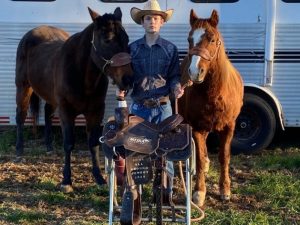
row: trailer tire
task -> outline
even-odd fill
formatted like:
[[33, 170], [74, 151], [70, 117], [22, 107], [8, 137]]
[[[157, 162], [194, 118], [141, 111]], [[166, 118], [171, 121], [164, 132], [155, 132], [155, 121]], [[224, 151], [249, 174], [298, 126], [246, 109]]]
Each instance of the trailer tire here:
[[235, 132], [232, 142], [232, 153], [237, 154], [242, 153], [249, 154], [257, 152], [267, 147], [271, 142], [275, 134], [276, 128], [276, 120], [274, 112], [271, 107], [266, 100], [259, 96], [254, 94], [245, 93], [244, 99], [244, 103], [240, 114], [237, 119], [236, 123]]

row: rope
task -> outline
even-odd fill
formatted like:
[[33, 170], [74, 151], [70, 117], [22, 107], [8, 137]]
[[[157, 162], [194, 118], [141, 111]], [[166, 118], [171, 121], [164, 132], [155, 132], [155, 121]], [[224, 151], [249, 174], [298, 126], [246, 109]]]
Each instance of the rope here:
[[[192, 201], [191, 202], [192, 207], [193, 207], [199, 212], [200, 216], [196, 218], [191, 218], [191, 222], [198, 222], [204, 219], [205, 215], [204, 211], [197, 205]], [[187, 196], [187, 192], [185, 183], [184, 178], [182, 167], [182, 163], [183, 162], [179, 161], [179, 166], [180, 178], [181, 178], [184, 191], [186, 198], [190, 197], [191, 196]]]
[[[199, 212], [200, 216], [196, 218], [191, 218], [191, 222], [198, 222], [204, 219], [205, 215], [204, 211], [197, 205], [192, 201], [191, 200], [191, 205]], [[183, 162], [179, 161], [179, 170], [180, 176], [182, 183], [184, 191], [186, 198], [190, 198], [190, 196], [187, 196], [186, 184], [185, 183], [182, 167], [182, 163]], [[193, 85], [193, 82], [190, 80], [188, 80], [182, 87], [182, 89], [184, 89]], [[178, 102], [176, 98], [175, 103], [175, 113], [178, 114]]]

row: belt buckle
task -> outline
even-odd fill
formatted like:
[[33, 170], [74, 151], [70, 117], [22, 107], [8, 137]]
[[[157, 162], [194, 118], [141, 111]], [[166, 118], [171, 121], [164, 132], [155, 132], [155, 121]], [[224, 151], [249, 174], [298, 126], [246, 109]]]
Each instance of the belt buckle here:
[[153, 98], [149, 98], [151, 99], [146, 99], [143, 104], [145, 107], [150, 108], [154, 108], [159, 106], [159, 101]]

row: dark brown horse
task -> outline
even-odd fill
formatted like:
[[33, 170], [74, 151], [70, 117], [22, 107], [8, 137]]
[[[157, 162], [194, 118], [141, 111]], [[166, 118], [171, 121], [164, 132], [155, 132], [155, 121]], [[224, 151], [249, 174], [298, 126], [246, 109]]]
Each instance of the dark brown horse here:
[[190, 21], [191, 29], [189, 35], [189, 53], [182, 62], [181, 69], [184, 83], [190, 80], [194, 83], [192, 86], [186, 89], [185, 94], [179, 101], [179, 111], [193, 128], [193, 135], [196, 146], [196, 180], [193, 197], [193, 201], [201, 207], [204, 203], [206, 194], [205, 175], [208, 171], [209, 167], [209, 163], [206, 142], [209, 133], [213, 131], [219, 134], [220, 140], [219, 153], [220, 171], [219, 188], [221, 199], [229, 200], [231, 195], [230, 188], [229, 166], [230, 160], [231, 142], [233, 137], [236, 121], [243, 103], [243, 83], [239, 73], [230, 62], [225, 52], [224, 43], [221, 35], [217, 28], [219, 18], [217, 12], [213, 11], [210, 18], [204, 19], [198, 18], [192, 9], [190, 15]]
[[17, 135], [16, 154], [20, 157], [23, 153], [23, 143], [22, 130], [32, 94], [33, 93], [46, 100], [45, 111], [46, 142], [48, 151], [53, 150], [50, 136], [51, 118], [55, 109], [58, 109], [63, 136], [63, 142], [65, 154], [65, 162], [62, 185], [67, 193], [72, 190], [70, 159], [72, 150], [74, 146], [74, 125], [76, 116], [82, 113], [85, 117], [88, 143], [92, 158], [92, 171], [97, 183], [101, 185], [105, 183], [100, 171], [99, 150], [100, 125], [104, 115], [106, 94], [108, 86], [108, 75], [121, 90], [128, 90], [131, 86], [132, 70], [130, 64], [130, 57], [128, 53], [128, 37], [121, 23], [122, 14], [120, 8], [116, 8], [113, 14], [105, 14], [101, 16], [89, 8], [89, 12], [93, 22], [82, 31], [71, 36], [61, 29], [48, 26], [41, 26], [29, 31], [21, 40], [18, 47], [16, 61], [16, 76], [15, 81], [17, 89], [16, 99], [17, 105], [16, 111]]

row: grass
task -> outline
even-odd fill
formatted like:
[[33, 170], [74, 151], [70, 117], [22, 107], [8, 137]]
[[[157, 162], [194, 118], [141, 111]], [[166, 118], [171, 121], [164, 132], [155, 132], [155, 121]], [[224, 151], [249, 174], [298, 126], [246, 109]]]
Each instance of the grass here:
[[11, 148], [12, 144], [15, 142], [16, 138], [15, 129], [10, 127], [1, 132], [0, 130], [0, 157], [3, 154], [7, 154], [11, 152], [12, 149]]
[[[89, 153], [74, 151], [72, 162], [72, 170], [74, 193], [66, 194], [60, 192], [60, 184], [62, 177], [63, 158], [61, 154], [49, 156], [45, 155], [45, 148], [42, 144], [41, 135], [34, 139], [29, 128], [24, 137], [27, 141], [25, 155], [26, 161], [19, 163], [13, 163], [14, 155], [15, 129], [9, 129], [0, 133], [0, 224], [76, 224], [81, 225], [85, 224], [92, 225], [107, 224], [108, 214], [108, 199], [109, 191], [107, 186], [98, 187], [95, 183], [90, 171], [91, 164]], [[300, 224], [300, 153], [298, 137], [287, 144], [278, 143], [271, 146], [269, 150], [265, 150], [256, 155], [239, 155], [231, 157], [232, 197], [231, 201], [226, 203], [219, 200], [218, 191], [218, 185], [219, 167], [216, 154], [211, 154], [211, 167], [207, 179], [207, 197], [204, 209], [206, 215], [200, 224], [209, 225], [270, 225], [293, 225]], [[151, 185], [144, 186], [143, 199], [146, 203], [151, 201], [152, 193]], [[61, 137], [59, 131], [55, 135], [55, 146], [61, 153]], [[197, 212], [193, 209], [192, 216], [197, 216]]]
[[27, 211], [23, 211], [19, 209], [8, 210], [4, 210], [0, 208], [0, 215], [3, 215], [4, 219], [8, 222], [10, 223], [21, 224], [39, 224], [45, 222], [50, 219], [51, 219], [51, 216], [47, 215], [46, 213], [38, 212]]

